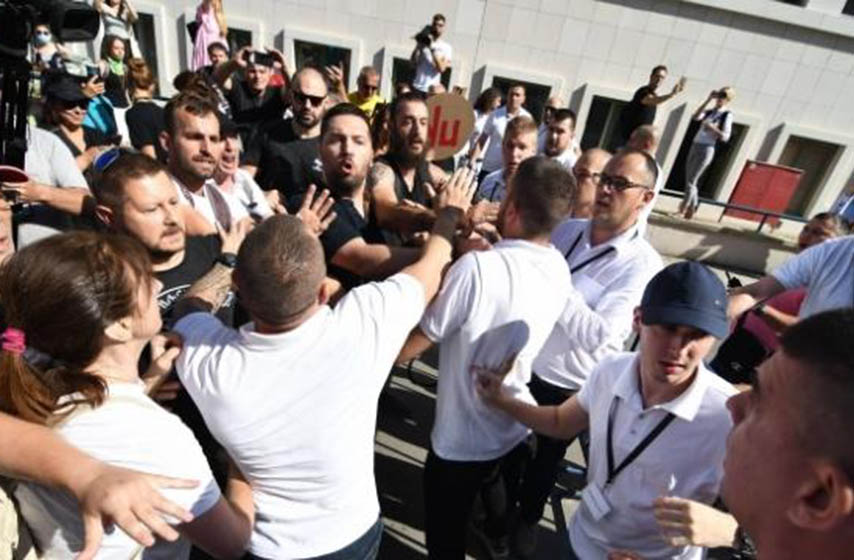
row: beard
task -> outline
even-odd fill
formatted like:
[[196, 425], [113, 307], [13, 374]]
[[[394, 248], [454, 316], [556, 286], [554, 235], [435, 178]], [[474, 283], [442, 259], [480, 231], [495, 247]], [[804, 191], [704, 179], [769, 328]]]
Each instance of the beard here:
[[426, 158], [426, 139], [423, 145], [424, 147], [420, 153], [414, 153], [410, 148], [406, 138], [402, 137], [393, 127], [390, 131], [390, 153], [394, 155], [400, 162], [408, 166], [413, 166], [419, 163]]
[[320, 118], [311, 113], [305, 112], [298, 112], [294, 117], [299, 125], [305, 129], [309, 129], [314, 127], [320, 122]]
[[337, 198], [350, 198], [364, 183], [367, 173], [363, 174], [330, 174], [328, 177], [328, 187], [331, 193]]

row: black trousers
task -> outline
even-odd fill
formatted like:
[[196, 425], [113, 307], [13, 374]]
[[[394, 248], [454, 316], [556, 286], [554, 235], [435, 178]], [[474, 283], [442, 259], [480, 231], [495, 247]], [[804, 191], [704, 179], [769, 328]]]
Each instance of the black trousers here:
[[529, 447], [523, 442], [501, 458], [488, 461], [452, 461], [443, 459], [430, 450], [426, 461], [424, 476], [425, 532], [429, 558], [437, 560], [464, 560], [468, 523], [476, 496], [484, 489], [484, 505], [487, 515], [484, 531], [491, 539], [505, 536], [509, 533], [508, 520], [508, 504], [515, 503], [515, 495], [504, 494], [505, 482], [507, 488], [517, 488], [520, 469], [529, 456]]
[[[536, 450], [534, 456], [525, 469], [519, 492], [519, 518], [527, 524], [536, 524], [543, 515], [544, 508], [555, 482], [561, 462], [572, 440], [567, 441], [536, 434]], [[576, 393], [574, 391], [553, 385], [533, 374], [528, 386], [532, 395], [539, 405], [559, 405]]]

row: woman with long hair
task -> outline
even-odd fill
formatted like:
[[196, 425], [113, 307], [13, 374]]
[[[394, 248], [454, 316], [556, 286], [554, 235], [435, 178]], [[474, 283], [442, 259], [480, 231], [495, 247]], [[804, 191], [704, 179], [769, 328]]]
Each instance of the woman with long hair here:
[[166, 154], [159, 142], [159, 135], [165, 128], [164, 109], [153, 101], [154, 94], [156, 87], [156, 78], [143, 58], [133, 58], [128, 61], [128, 90], [132, 101], [132, 105], [125, 114], [131, 145], [136, 149], [152, 158], [159, 159], [162, 163], [166, 163]]
[[[17, 252], [0, 270], [0, 296], [6, 327], [0, 336], [0, 409], [23, 420], [49, 426], [72, 445], [107, 464], [200, 481], [198, 487], [166, 492], [166, 496], [191, 512], [195, 519], [176, 528], [186, 538], [175, 542], [159, 541], [145, 553], [145, 558], [187, 559], [191, 542], [218, 558], [240, 558], [250, 534], [254, 515], [251, 490], [236, 470], [230, 476], [226, 500], [221, 494], [203, 454], [191, 431], [146, 395], [166, 377], [179, 350], [157, 337], [162, 325], [157, 298], [161, 285], [152, 275], [148, 253], [137, 241], [123, 236], [79, 232], [49, 237]], [[84, 529], [76, 501], [61, 490], [23, 481], [14, 492], [22, 514], [44, 558], [70, 558], [84, 547]], [[134, 558], [142, 547], [124, 532], [116, 530], [103, 537], [99, 558]], [[153, 366], [141, 380], [137, 366], [144, 348], [151, 343]]]
[[193, 57], [191, 63], [191, 70], [197, 71], [210, 64], [210, 60], [208, 52], [208, 47], [211, 43], [220, 42], [227, 44], [227, 34], [228, 30], [223, 8], [222, 0], [203, 0], [198, 6], [196, 12], [197, 31], [194, 41]]
[[104, 83], [104, 94], [113, 106], [119, 108], [127, 108], [130, 104], [127, 89], [128, 54], [125, 41], [114, 35], [105, 35], [101, 45], [101, 59], [99, 63], [99, 71]]
[[133, 34], [133, 25], [139, 18], [130, 0], [94, 0], [93, 7], [100, 13], [104, 32], [104, 36], [111, 35], [118, 37], [126, 42], [126, 46], [135, 57], [140, 55], [139, 49]]

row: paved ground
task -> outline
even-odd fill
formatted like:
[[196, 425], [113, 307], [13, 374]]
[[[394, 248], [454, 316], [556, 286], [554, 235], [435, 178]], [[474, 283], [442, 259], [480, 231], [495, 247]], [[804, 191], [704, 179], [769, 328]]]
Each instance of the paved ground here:
[[[432, 422], [435, 400], [435, 369], [422, 361], [415, 364], [411, 373], [402, 368], [396, 368], [380, 401], [375, 449], [377, 486], [386, 529], [380, 554], [381, 560], [416, 560], [427, 558], [424, 542], [422, 476]], [[560, 497], [567, 491], [558, 489], [554, 494], [541, 524], [542, 529], [537, 558], [566, 558], [567, 544], [565, 520], [575, 508], [577, 502], [570, 497]], [[475, 538], [471, 538], [469, 544], [469, 557], [475, 559], [487, 558]], [[582, 462], [579, 448], [573, 447], [567, 453], [569, 459]], [[579, 481], [568, 474], [562, 482], [570, 483]], [[424, 361], [436, 364], [435, 356], [428, 356]]]

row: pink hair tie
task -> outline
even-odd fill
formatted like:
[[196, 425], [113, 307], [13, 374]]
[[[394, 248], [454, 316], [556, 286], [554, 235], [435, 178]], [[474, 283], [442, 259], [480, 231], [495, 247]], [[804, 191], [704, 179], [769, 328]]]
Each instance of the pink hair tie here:
[[2, 340], [2, 349], [13, 354], [19, 355], [23, 354], [26, 349], [25, 336], [24, 331], [11, 327], [7, 327], [0, 336]]

